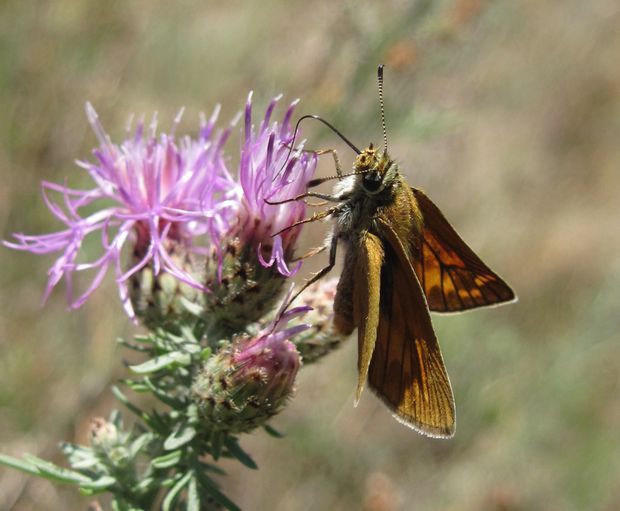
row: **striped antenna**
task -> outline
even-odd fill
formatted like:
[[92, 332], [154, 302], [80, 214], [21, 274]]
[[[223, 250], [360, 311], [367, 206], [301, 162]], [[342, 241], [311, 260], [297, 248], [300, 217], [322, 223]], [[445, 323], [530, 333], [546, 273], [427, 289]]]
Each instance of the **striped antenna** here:
[[383, 94], [383, 74], [384, 64], [379, 65], [377, 70], [378, 82], [378, 87], [380, 106], [382, 127], [383, 131], [384, 147], [384, 154], [387, 154], [388, 145], [387, 138], [387, 132], [385, 118], [385, 112]]

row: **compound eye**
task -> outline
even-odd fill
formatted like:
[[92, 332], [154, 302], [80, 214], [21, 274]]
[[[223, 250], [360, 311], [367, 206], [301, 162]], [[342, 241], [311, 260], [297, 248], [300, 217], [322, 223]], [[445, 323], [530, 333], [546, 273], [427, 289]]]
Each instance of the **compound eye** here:
[[382, 181], [381, 177], [378, 173], [372, 172], [364, 175], [362, 183], [365, 189], [370, 192], [375, 192], [379, 190], [382, 185]]

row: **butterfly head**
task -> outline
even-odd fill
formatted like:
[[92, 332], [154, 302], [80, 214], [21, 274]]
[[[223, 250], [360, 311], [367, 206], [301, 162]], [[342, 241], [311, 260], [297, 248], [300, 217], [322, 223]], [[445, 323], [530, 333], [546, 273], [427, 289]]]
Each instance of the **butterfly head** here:
[[360, 152], [355, 161], [354, 168], [354, 172], [360, 176], [361, 185], [366, 193], [371, 194], [376, 194], [381, 192], [387, 184], [391, 182], [396, 174], [397, 168], [394, 162], [389, 156], [386, 151], [375, 148], [371, 143], [369, 147]]

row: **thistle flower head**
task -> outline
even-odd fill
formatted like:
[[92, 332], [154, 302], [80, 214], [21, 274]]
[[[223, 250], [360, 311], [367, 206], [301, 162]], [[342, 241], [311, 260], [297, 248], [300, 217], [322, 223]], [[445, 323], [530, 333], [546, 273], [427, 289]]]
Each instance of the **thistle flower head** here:
[[[134, 306], [141, 298], [129, 292], [128, 282], [146, 268], [157, 292], [156, 280], [162, 272], [170, 275], [186, 286], [209, 292], [222, 282], [225, 250], [233, 243], [239, 243], [264, 267], [273, 267], [279, 275], [288, 276], [296, 271], [288, 266], [299, 229], [294, 229], [272, 239], [271, 234], [297, 220], [304, 214], [304, 204], [290, 203], [276, 206], [267, 204], [264, 199], [278, 200], [299, 194], [314, 171], [317, 157], [295, 150], [287, 161], [288, 145], [292, 140], [290, 121], [294, 105], [289, 107], [281, 124], [270, 121], [278, 98], [271, 102], [259, 127], [253, 127], [251, 101], [246, 104], [240, 162], [236, 179], [230, 171], [223, 148], [232, 131], [234, 122], [223, 130], [215, 130], [218, 107], [208, 121], [203, 117], [197, 137], [176, 137], [175, 132], [181, 119], [181, 113], [176, 117], [171, 132], [158, 135], [156, 115], [148, 127], [141, 120], [121, 144], [114, 144], [104, 130], [93, 107], [87, 103], [87, 117], [99, 141], [92, 162], [79, 161], [78, 165], [87, 171], [93, 183], [90, 189], [76, 189], [65, 185], [42, 182], [43, 199], [53, 215], [65, 225], [64, 229], [50, 234], [38, 235], [14, 234], [15, 241], [3, 243], [9, 247], [39, 254], [60, 253], [50, 269], [45, 299], [61, 280], [65, 279], [69, 303], [73, 309], [81, 306], [101, 282], [109, 269], [113, 268], [123, 304], [130, 316], [134, 316]], [[208, 254], [216, 253], [216, 274], [206, 285], [203, 276], [204, 264], [195, 264], [194, 254]], [[82, 245], [87, 237], [99, 235], [101, 252], [93, 260], [83, 260]], [[81, 295], [74, 297], [73, 282], [75, 274], [89, 270], [95, 272], [90, 284]], [[143, 278], [133, 285], [140, 292], [145, 291]], [[158, 297], [155, 301], [169, 304], [175, 300]], [[128, 244], [130, 257], [122, 254]]]
[[[87, 103], [87, 116], [100, 144], [94, 151], [95, 162], [78, 161], [78, 165], [87, 171], [94, 184], [92, 188], [83, 190], [44, 181], [42, 185], [43, 198], [51, 213], [67, 227], [63, 230], [44, 235], [13, 234], [17, 242], [5, 243], [8, 247], [40, 254], [61, 252], [49, 272], [45, 298], [64, 277], [67, 285], [68, 299], [73, 309], [81, 306], [97, 287], [110, 267], [114, 269], [122, 301], [129, 314], [134, 315], [128, 296], [127, 279], [147, 265], [151, 265], [157, 275], [162, 270], [195, 287], [202, 286], [192, 275], [175, 263], [171, 255], [178, 245], [191, 246], [195, 237], [209, 231], [217, 231], [226, 220], [226, 205], [230, 191], [221, 148], [229, 134], [229, 130], [214, 136], [213, 130], [217, 115], [217, 108], [209, 121], [203, 121], [197, 138], [184, 137], [177, 141], [174, 132], [182, 114], [176, 118], [171, 134], [157, 135], [157, 120], [155, 115], [147, 130], [141, 121], [120, 145], [114, 144], [104, 130], [93, 107]], [[79, 261], [80, 250], [86, 237], [98, 233], [100, 237], [101, 254], [92, 261]], [[92, 269], [96, 272], [86, 291], [76, 299], [73, 295], [73, 279], [74, 273]], [[121, 253], [128, 240], [132, 240], [133, 258], [128, 269], [123, 268]]]
[[199, 375], [192, 389], [193, 396], [199, 407], [201, 415], [214, 429], [238, 433], [252, 430], [280, 411], [293, 391], [295, 378], [301, 363], [299, 353], [289, 339], [310, 327], [308, 324], [286, 325], [290, 320], [307, 312], [309, 307], [298, 307], [286, 312], [279, 311], [278, 319], [254, 337], [241, 336], [234, 340], [228, 348], [222, 349], [208, 360], [203, 370]]
[[252, 124], [252, 94], [250, 94], [245, 107], [238, 178], [235, 188], [236, 201], [230, 229], [213, 247], [206, 269], [206, 286], [214, 292], [205, 295], [206, 309], [217, 326], [217, 335], [228, 335], [239, 332], [245, 325], [257, 321], [270, 311], [278, 300], [285, 280], [299, 269], [301, 262], [292, 267], [290, 263], [300, 230], [299, 226], [286, 229], [305, 216], [305, 204], [299, 200], [278, 204], [269, 204], [295, 197], [302, 194], [316, 167], [316, 154], [303, 151], [301, 147], [291, 151], [293, 136], [290, 121], [297, 102], [290, 103], [281, 124], [270, 121], [280, 95], [272, 100], [258, 126]]

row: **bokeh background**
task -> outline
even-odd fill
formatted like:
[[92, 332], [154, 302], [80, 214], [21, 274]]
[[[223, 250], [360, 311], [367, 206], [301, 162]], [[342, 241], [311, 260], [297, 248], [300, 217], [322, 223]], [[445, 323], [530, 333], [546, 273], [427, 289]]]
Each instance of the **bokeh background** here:
[[[434, 319], [457, 398], [457, 436], [448, 442], [424, 438], [398, 424], [369, 392], [355, 410], [352, 405], [355, 380], [355, 341], [318, 363], [301, 370], [296, 397], [273, 424], [287, 436], [281, 441], [259, 432], [241, 441], [261, 467], [257, 472], [230, 464], [230, 476], [222, 481], [226, 492], [246, 510], [620, 510], [620, 42], [620, 6], [616, 0], [448, 0], [330, 1], [326, 0], [241, 2], [167, 1], [4, 0], [0, 3], [0, 235], [6, 239], [14, 230], [41, 234], [57, 227], [43, 206], [37, 183], [44, 179], [76, 185], [87, 182], [73, 159], [88, 158], [96, 141], [87, 124], [82, 105], [90, 99], [111, 135], [119, 141], [129, 113], [159, 112], [162, 127], [169, 126], [181, 105], [187, 107], [183, 130], [195, 130], [198, 112], [222, 102], [224, 121], [241, 109], [250, 88], [260, 106], [281, 91], [290, 99], [302, 97], [300, 113], [317, 113], [331, 120], [358, 145], [381, 140], [375, 74], [377, 63], [386, 63], [386, 105], [391, 150], [412, 185], [425, 189], [474, 249], [518, 291], [520, 302], [502, 308]], [[89, 419], [113, 408], [108, 383], [124, 375], [122, 352], [113, 339], [134, 332], [123, 313], [111, 278], [80, 311], [67, 313], [60, 288], [43, 308], [39, 307], [50, 259], [0, 248], [0, 450], [15, 455], [30, 452], [62, 462], [55, 445], [61, 440], [84, 441]], [[85, 509], [89, 501], [69, 490], [0, 467], [0, 509], [7, 511]], [[303, 130], [312, 148], [338, 147], [347, 167], [354, 156], [325, 128], [308, 123]], [[326, 233], [326, 224], [309, 228], [304, 243], [312, 246]], [[319, 258], [303, 267], [307, 273], [325, 262]], [[319, 172], [332, 173], [332, 164], [326, 159]]]

